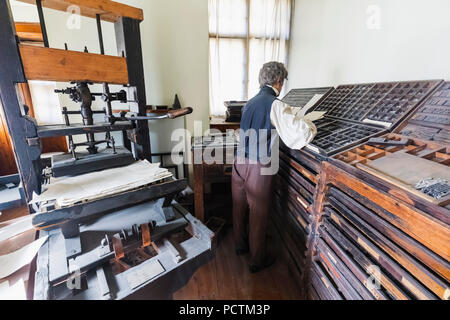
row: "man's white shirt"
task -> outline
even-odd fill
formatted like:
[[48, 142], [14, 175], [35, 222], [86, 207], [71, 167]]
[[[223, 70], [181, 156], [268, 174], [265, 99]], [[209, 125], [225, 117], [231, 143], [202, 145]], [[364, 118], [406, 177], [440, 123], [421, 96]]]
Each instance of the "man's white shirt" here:
[[[302, 108], [293, 107], [276, 98], [272, 105], [270, 116], [272, 125], [275, 127], [278, 134], [284, 143], [290, 148], [300, 150], [312, 141], [317, 133], [317, 129], [313, 122], [297, 114]], [[278, 97], [279, 93], [277, 89], [270, 87], [276, 92]]]

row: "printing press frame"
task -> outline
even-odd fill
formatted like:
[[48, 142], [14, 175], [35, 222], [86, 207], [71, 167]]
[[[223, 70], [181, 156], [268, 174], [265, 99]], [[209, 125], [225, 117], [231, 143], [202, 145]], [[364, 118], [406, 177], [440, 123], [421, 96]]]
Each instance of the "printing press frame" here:
[[[52, 170], [43, 170], [41, 159], [41, 138], [69, 135], [86, 134], [91, 151], [89, 160], [95, 169], [75, 159], [67, 165], [69, 170], [56, 175], [79, 174], [126, 165], [130, 162], [114, 149], [109, 155], [96, 157], [95, 142], [90, 140], [94, 133], [121, 131], [125, 147], [134, 160], [151, 160], [151, 155], [148, 120], [171, 119], [192, 113], [192, 107], [170, 111], [165, 115], [147, 115], [141, 40], [139, 23], [143, 20], [143, 10], [110, 1], [92, 1], [80, 5], [81, 15], [96, 19], [101, 53], [97, 54], [49, 48], [42, 6], [65, 11], [57, 2], [30, 2], [37, 5], [43, 38], [44, 47], [21, 44], [17, 36], [8, 0], [0, 0], [0, 46], [2, 50], [0, 88], [1, 103], [12, 142], [21, 180], [24, 187], [27, 202], [31, 201], [34, 193], [40, 194], [45, 181], [52, 175]], [[173, 201], [174, 196], [188, 185], [186, 180], [165, 179], [161, 182], [152, 184], [94, 201], [80, 203], [66, 208], [56, 208], [52, 203], [36, 204], [29, 207], [31, 212], [37, 212], [33, 219], [34, 227], [40, 230], [40, 237], [50, 236], [38, 253], [34, 299], [118, 299], [133, 298], [162, 299], [171, 298], [173, 293], [187, 282], [197, 268], [215, 255], [210, 241], [215, 235], [183, 208]], [[82, 101], [83, 124], [65, 124], [49, 126], [38, 126], [36, 120], [28, 115], [26, 100], [16, 88], [21, 84], [27, 86], [27, 80], [35, 80], [84, 83], [83, 99], [70, 95], [76, 101]], [[88, 83], [102, 83], [104, 87], [105, 123], [93, 123], [89, 102], [85, 98], [94, 99], [86, 89]], [[101, 20], [114, 23], [118, 57], [104, 55]], [[113, 114], [110, 101], [119, 99], [119, 93], [121, 101], [128, 104], [131, 115], [121, 112], [119, 116]], [[117, 94], [109, 92], [109, 83], [124, 85], [124, 90]], [[83, 288], [71, 287], [69, 281], [73, 276], [78, 277], [83, 284]], [[123, 262], [130, 254], [139, 256], [139, 259], [130, 264]], [[111, 266], [118, 266], [127, 270], [122, 272], [111, 273]], [[102, 241], [93, 242], [88, 239], [93, 233]], [[103, 222], [109, 220], [109, 232], [105, 232]], [[162, 269], [160, 273], [153, 271], [157, 262]], [[81, 264], [79, 274], [73, 263]], [[97, 230], [85, 231], [91, 226], [97, 226]], [[170, 238], [182, 237], [177, 241]], [[68, 112], [64, 110], [63, 115], [67, 116]], [[66, 90], [72, 94], [76, 91]]]

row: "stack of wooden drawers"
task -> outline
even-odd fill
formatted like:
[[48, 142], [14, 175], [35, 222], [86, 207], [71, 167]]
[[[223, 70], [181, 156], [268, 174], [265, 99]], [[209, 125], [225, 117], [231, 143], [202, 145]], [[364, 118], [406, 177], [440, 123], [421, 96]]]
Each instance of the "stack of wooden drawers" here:
[[449, 257], [450, 231], [448, 209], [429, 204], [427, 210], [422, 211], [415, 206], [412, 198], [402, 200], [392, 194], [402, 194], [398, 187], [386, 184], [390, 191], [386, 192], [376, 187], [379, 181], [375, 178], [360, 172], [354, 175], [328, 163], [324, 163], [322, 171], [327, 183], [318, 191], [325, 195], [323, 203], [317, 203], [319, 232], [314, 240], [311, 296], [318, 296], [323, 299], [448, 299], [450, 294], [448, 282], [450, 274]]
[[280, 151], [280, 166], [278, 174], [275, 179], [275, 193], [273, 222], [278, 233], [283, 246], [285, 258], [289, 261], [289, 266], [298, 283], [303, 283], [305, 275], [304, 272], [307, 262], [307, 251], [311, 237], [313, 217], [313, 208], [314, 198], [318, 177], [317, 173], [321, 166], [306, 155], [297, 158], [302, 159], [299, 161], [290, 154]]
[[[414, 139], [402, 135], [400, 131], [407, 125], [410, 118], [415, 125], [415, 111], [424, 112], [422, 105], [429, 105], [434, 93], [439, 96], [440, 109], [449, 108], [450, 94], [442, 91], [450, 89], [447, 84], [443, 84], [414, 107], [402, 123], [393, 129], [393, 133], [382, 134], [377, 143], [364, 141], [328, 158], [306, 151], [294, 151], [281, 146], [280, 169], [277, 179], [273, 219], [281, 240], [282, 251], [287, 258], [288, 264], [307, 299], [347, 300], [424, 299], [450, 299], [450, 203], [448, 169], [450, 162], [450, 146], [443, 138], [439, 142]], [[438, 183], [429, 193], [417, 187], [426, 177]], [[441, 117], [448, 117], [448, 111], [434, 116], [442, 127]], [[436, 127], [434, 123], [428, 122], [427, 126]]]

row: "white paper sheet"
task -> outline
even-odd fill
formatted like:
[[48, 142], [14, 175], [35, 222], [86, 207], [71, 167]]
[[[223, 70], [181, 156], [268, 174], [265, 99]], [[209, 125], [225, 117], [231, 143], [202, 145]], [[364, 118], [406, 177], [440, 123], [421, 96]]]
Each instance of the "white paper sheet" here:
[[92, 201], [112, 195], [117, 194], [143, 186], [172, 176], [171, 172], [164, 168], [161, 168], [159, 163], [149, 163], [146, 159], [132, 164], [128, 166], [99, 171], [73, 177], [65, 177], [57, 179], [53, 179], [46, 189], [41, 195], [34, 197], [31, 203], [36, 203], [55, 200], [57, 207], [65, 207], [81, 202]]
[[315, 94], [307, 104], [297, 112], [297, 116], [303, 117], [307, 112], [310, 109], [323, 97], [323, 94]]
[[0, 284], [0, 300], [26, 300], [26, 292], [24, 283], [23, 279], [18, 280], [14, 285], [10, 286], [8, 281], [6, 281]]
[[0, 279], [4, 278], [10, 275], [21, 268], [30, 263], [38, 252], [41, 247], [45, 242], [49, 236], [45, 236], [37, 240], [18, 250], [8, 254], [0, 256]]
[[28, 215], [9, 225], [2, 227], [0, 227], [0, 242], [8, 239], [25, 232], [32, 229], [33, 228], [32, 223], [32, 215]]

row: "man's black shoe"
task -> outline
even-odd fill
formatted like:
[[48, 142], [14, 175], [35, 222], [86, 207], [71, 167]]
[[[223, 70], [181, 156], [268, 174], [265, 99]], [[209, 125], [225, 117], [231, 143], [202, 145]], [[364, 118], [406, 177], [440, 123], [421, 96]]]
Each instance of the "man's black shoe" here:
[[276, 259], [275, 257], [267, 257], [264, 262], [260, 265], [250, 265], [249, 268], [250, 273], [256, 273], [271, 266], [275, 263]]

